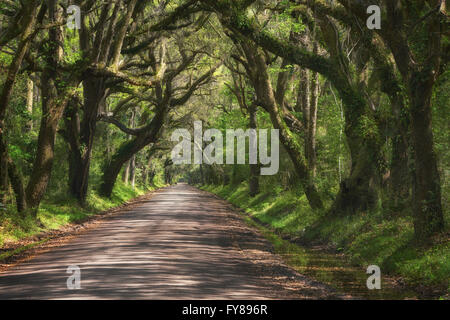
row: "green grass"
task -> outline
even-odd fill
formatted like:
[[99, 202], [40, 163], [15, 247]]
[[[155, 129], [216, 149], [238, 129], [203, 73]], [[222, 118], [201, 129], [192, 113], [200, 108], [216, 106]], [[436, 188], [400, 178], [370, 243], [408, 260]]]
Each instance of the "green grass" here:
[[[275, 190], [263, 193], [254, 198], [249, 197], [247, 182], [239, 185], [216, 186], [208, 185], [200, 188], [216, 194], [246, 211], [249, 217], [255, 218], [280, 236], [287, 235], [291, 238], [298, 238], [307, 243], [323, 243], [332, 244], [339, 252], [343, 252], [349, 265], [358, 265], [362, 267], [374, 264], [380, 266], [382, 272], [396, 276], [400, 276], [410, 284], [414, 286], [419, 285], [431, 286], [446, 290], [450, 285], [450, 244], [447, 239], [442, 239], [433, 245], [423, 246], [414, 243], [413, 219], [406, 214], [387, 214], [380, 210], [362, 213], [354, 216], [346, 216], [326, 217], [320, 212], [314, 212], [310, 209], [304, 196], [291, 191], [285, 191]], [[447, 210], [445, 217], [448, 227], [450, 218]], [[273, 239], [268, 239], [275, 243], [275, 248], [279, 244]]]
[[[77, 201], [66, 194], [59, 194], [51, 196], [43, 201], [38, 211], [36, 220], [30, 215], [20, 216], [11, 205], [7, 210], [0, 211], [0, 248], [7, 243], [13, 243], [25, 238], [30, 237], [39, 233], [51, 230], [56, 230], [68, 224], [80, 222], [91, 216], [103, 211], [116, 207], [128, 201], [156, 188], [156, 187], [145, 190], [128, 186], [120, 181], [117, 181], [110, 199], [100, 197], [96, 192], [92, 191], [88, 194], [87, 204], [84, 208], [79, 205]], [[14, 254], [9, 252], [9, 255]], [[0, 256], [1, 257], [7, 253]]]

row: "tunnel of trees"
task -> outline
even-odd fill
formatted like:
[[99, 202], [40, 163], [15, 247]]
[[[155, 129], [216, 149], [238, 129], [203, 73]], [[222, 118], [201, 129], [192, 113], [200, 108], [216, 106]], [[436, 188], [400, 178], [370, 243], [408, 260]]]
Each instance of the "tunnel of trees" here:
[[[2, 0], [0, 4], [0, 208], [5, 222], [10, 217], [38, 220], [43, 203], [57, 204], [74, 198], [82, 209], [99, 197], [110, 198], [119, 187], [149, 189], [183, 180], [201, 186], [243, 187], [250, 200], [262, 202], [268, 194], [292, 192], [316, 226], [324, 221], [372, 214], [384, 221], [400, 218], [411, 224], [415, 242], [448, 241], [449, 169], [450, 53], [448, 6], [445, 0], [406, 1], [402, 0], [355, 1], [345, 0], [173, 0], [140, 1], [136, 0]], [[193, 130], [194, 121], [202, 121], [204, 129], [278, 129], [280, 138], [280, 170], [275, 176], [260, 176], [261, 164], [197, 164], [178, 166], [171, 161], [171, 133], [178, 128]], [[368, 28], [368, 7], [374, 3], [380, 7], [380, 28]]]

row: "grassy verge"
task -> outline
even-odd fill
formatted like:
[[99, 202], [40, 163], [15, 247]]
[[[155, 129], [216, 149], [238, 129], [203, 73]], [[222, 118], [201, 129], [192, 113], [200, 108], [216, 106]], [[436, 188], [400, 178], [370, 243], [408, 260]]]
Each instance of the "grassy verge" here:
[[[400, 277], [409, 285], [419, 288], [425, 287], [443, 295], [449, 290], [450, 268], [450, 244], [448, 240], [448, 235], [435, 240], [432, 245], [424, 246], [417, 246], [413, 239], [413, 226], [412, 219], [405, 214], [392, 215], [381, 211], [364, 213], [351, 217], [324, 218], [321, 214], [311, 211], [304, 196], [300, 196], [290, 191], [275, 194], [270, 192], [262, 193], [254, 198], [249, 197], [247, 182], [239, 185], [215, 186], [211, 185], [200, 187], [204, 190], [214, 193], [246, 211], [250, 217], [270, 228], [275, 233], [264, 230], [266, 237], [273, 242], [278, 253], [293, 256], [297, 255], [296, 261], [289, 259], [298, 268], [306, 267], [312, 258], [301, 259], [297, 258], [305, 253], [298, 252], [292, 254], [293, 247], [282, 241], [282, 238], [298, 239], [306, 243], [326, 243], [335, 248], [336, 252], [345, 257], [346, 264], [350, 266], [360, 266], [379, 265], [383, 273]], [[446, 217], [447, 227], [450, 221], [448, 211]]]
[[[28, 215], [24, 217], [19, 215], [11, 205], [5, 210], [0, 211], [0, 248], [20, 242], [20, 240], [36, 235], [42, 232], [59, 229], [71, 223], [75, 223], [83, 221], [88, 217], [118, 206], [128, 201], [155, 189], [156, 187], [147, 189], [133, 188], [124, 184], [120, 181], [117, 181], [110, 199], [103, 198], [99, 196], [94, 192], [90, 192], [87, 200], [87, 204], [84, 208], [80, 206], [76, 200], [66, 195], [59, 194], [44, 200], [40, 207], [37, 216], [37, 220]], [[36, 242], [10, 251], [0, 254], [0, 259], [3, 259], [41, 243]]]

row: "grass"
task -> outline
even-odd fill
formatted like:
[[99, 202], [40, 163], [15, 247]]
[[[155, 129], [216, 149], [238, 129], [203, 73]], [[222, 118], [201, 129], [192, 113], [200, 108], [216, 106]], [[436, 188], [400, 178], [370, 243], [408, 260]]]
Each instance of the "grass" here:
[[[248, 215], [270, 229], [273, 236], [282, 238], [276, 240], [265, 231], [266, 237], [272, 241], [280, 254], [285, 254], [286, 244], [280, 245], [280, 239], [285, 237], [300, 239], [306, 243], [324, 243], [332, 245], [339, 252], [344, 254], [347, 265], [366, 267], [371, 264], [380, 266], [382, 273], [400, 277], [413, 286], [429, 286], [442, 291], [448, 291], [450, 284], [450, 244], [447, 236], [437, 239], [434, 244], [425, 246], [416, 244], [414, 240], [413, 221], [407, 214], [387, 214], [381, 210], [363, 213], [353, 216], [324, 217], [323, 213], [314, 212], [310, 209], [304, 196], [291, 191], [276, 190], [264, 192], [252, 199], [248, 194], [248, 184], [245, 182], [238, 185], [217, 186], [209, 185], [200, 188], [216, 194], [244, 210]], [[448, 227], [450, 218], [447, 210], [445, 218]], [[297, 261], [294, 265], [301, 268], [303, 264]]]
[[[92, 191], [88, 194], [87, 204], [84, 208], [80, 206], [76, 200], [62, 193], [51, 196], [43, 201], [38, 211], [37, 216], [38, 219], [34, 219], [31, 215], [22, 216], [17, 213], [11, 205], [5, 210], [0, 211], [0, 248], [5, 246], [5, 244], [13, 244], [25, 238], [33, 236], [41, 232], [59, 229], [67, 224], [80, 222], [91, 216], [101, 212], [118, 206], [149, 191], [153, 190], [157, 187], [147, 189], [135, 188], [126, 185], [121, 181], [117, 181], [110, 199], [100, 197], [96, 192]], [[0, 258], [6, 258], [2, 255], [9, 254], [7, 255], [15, 254], [15, 252], [8, 252], [0, 255]], [[18, 248], [23, 250], [28, 248]]]

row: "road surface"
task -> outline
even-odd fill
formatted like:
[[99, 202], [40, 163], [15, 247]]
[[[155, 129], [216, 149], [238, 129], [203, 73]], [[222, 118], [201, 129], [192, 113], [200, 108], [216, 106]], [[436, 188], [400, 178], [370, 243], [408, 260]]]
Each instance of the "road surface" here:
[[[62, 246], [55, 248], [0, 274], [0, 299], [219, 299], [314, 299], [334, 297], [330, 289], [297, 273], [283, 264], [278, 256], [272, 253], [272, 247], [258, 232], [247, 226], [226, 202], [212, 195], [185, 184], [180, 184], [155, 193], [152, 197], [138, 206], [107, 219], [96, 228], [83, 233]], [[67, 281], [71, 274], [67, 273], [67, 267], [74, 265], [80, 268], [80, 289], [70, 290], [67, 286]], [[75, 282], [69, 281], [73, 286]]]

